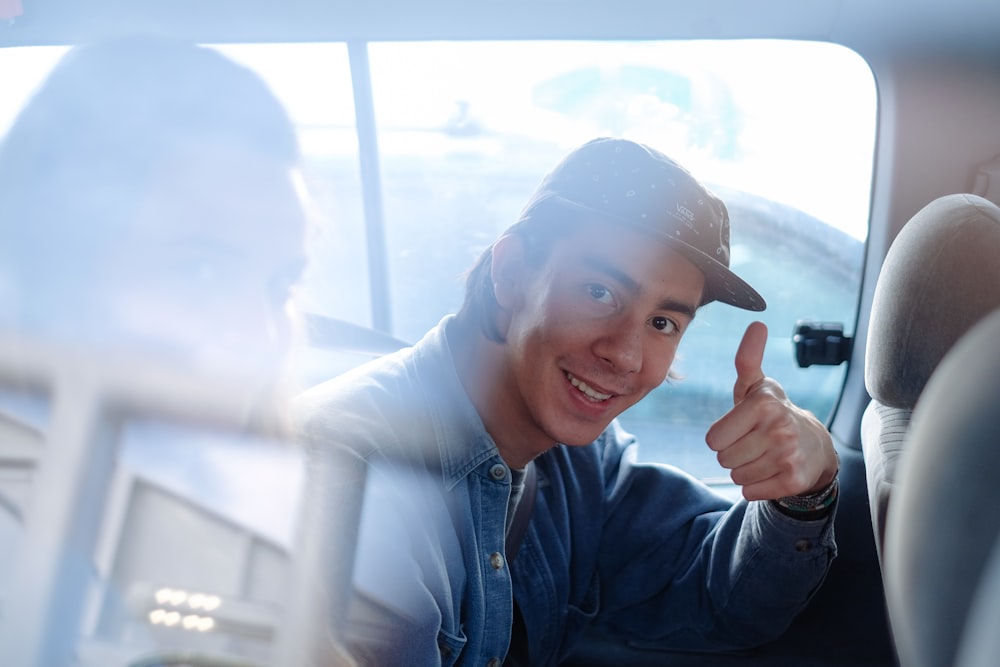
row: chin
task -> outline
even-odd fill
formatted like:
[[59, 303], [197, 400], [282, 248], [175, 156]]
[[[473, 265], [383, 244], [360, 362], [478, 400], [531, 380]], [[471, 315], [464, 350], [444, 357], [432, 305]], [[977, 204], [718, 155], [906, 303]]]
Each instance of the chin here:
[[589, 445], [600, 436], [610, 423], [610, 422], [600, 425], [591, 425], [586, 428], [577, 428], [569, 432], [563, 431], [560, 437], [553, 438], [558, 442], [565, 445], [577, 447]]

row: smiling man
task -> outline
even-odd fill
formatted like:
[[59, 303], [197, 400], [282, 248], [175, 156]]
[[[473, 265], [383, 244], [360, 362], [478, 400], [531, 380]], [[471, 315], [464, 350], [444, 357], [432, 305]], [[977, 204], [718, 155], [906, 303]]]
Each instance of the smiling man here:
[[629, 141], [609, 138], [593, 140], [567, 155], [544, 179], [516, 222], [482, 256], [469, 274], [465, 304], [413, 346], [306, 392], [296, 405], [303, 436], [318, 452], [347, 450], [364, 459], [368, 468], [347, 635], [359, 663], [377, 665], [558, 665], [589, 625], [609, 635], [667, 648], [718, 650], [761, 644], [781, 634], [819, 586], [835, 554], [832, 523], [837, 497], [837, 458], [830, 436], [815, 417], [790, 403], [779, 385], [760, 370], [767, 331], [759, 322], [749, 327], [735, 356], [734, 408], [715, 423], [705, 438], [746, 498], [734, 505], [676, 468], [636, 462], [635, 441], [614, 419], [666, 379], [678, 345], [700, 306], [715, 300], [754, 311], [765, 308], [764, 298], [729, 270], [729, 220], [725, 206], [682, 168], [657, 150]]

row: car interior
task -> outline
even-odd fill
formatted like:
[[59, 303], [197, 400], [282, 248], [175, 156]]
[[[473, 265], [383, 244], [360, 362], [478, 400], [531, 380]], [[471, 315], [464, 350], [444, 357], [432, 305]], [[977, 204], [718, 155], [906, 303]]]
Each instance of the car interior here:
[[[720, 653], [665, 651], [592, 633], [577, 646], [565, 667], [624, 665], [930, 667], [996, 665], [1000, 654], [1000, 537], [994, 477], [1000, 445], [1000, 106], [1000, 3], [989, 0], [702, 1], [593, 0], [490, 3], [313, 0], [166, 2], [0, 0], [0, 135], [67, 49], [109, 34], [169, 35], [213, 47], [258, 72], [288, 106], [302, 149], [317, 221], [297, 306], [303, 315], [303, 340], [292, 353], [293, 374], [304, 388], [411, 343], [461, 303], [461, 273], [514, 216], [543, 173], [572, 146], [602, 134], [634, 137], [676, 154], [728, 204], [733, 220], [734, 261], [769, 301], [766, 370], [830, 428], [840, 459], [840, 496], [835, 525], [838, 555], [823, 585], [781, 638], [750, 650]], [[170, 363], [34, 338], [0, 319], [0, 662], [21, 667], [347, 665], [340, 635], [361, 502], [321, 502], [330, 488], [363, 484], [363, 468], [347, 454], [316, 461], [290, 443], [280, 411], [252, 403], [238, 377], [206, 377]], [[704, 431], [732, 402], [732, 354], [750, 315], [708, 306], [681, 347], [681, 382], [667, 383], [621, 417], [646, 458], [682, 467], [733, 499], [740, 494], [704, 446]], [[190, 447], [127, 449], [123, 443], [145, 433], [181, 438]], [[41, 394], [50, 402], [38, 419], [19, 419]]]

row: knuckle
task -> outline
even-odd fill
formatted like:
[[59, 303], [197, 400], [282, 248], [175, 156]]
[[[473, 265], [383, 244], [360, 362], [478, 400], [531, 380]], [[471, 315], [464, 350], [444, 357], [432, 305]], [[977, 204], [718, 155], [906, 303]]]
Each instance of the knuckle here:
[[735, 469], [731, 471], [730, 477], [735, 485], [746, 487], [751, 481], [748, 474], [744, 471], [739, 469]]
[[757, 394], [758, 400], [755, 407], [761, 419], [767, 423], [774, 423], [779, 422], [787, 417], [787, 410], [785, 404], [770, 394]]

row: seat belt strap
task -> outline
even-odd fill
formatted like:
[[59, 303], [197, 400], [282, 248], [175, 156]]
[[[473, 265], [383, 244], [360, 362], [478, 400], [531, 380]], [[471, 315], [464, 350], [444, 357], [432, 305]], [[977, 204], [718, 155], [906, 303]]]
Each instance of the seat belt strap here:
[[508, 564], [513, 561], [516, 556], [527, 529], [533, 510], [536, 493], [536, 475], [534, 462], [529, 462], [525, 470], [524, 489], [522, 495], [515, 508], [511, 525], [507, 533], [505, 543], [505, 556]]

